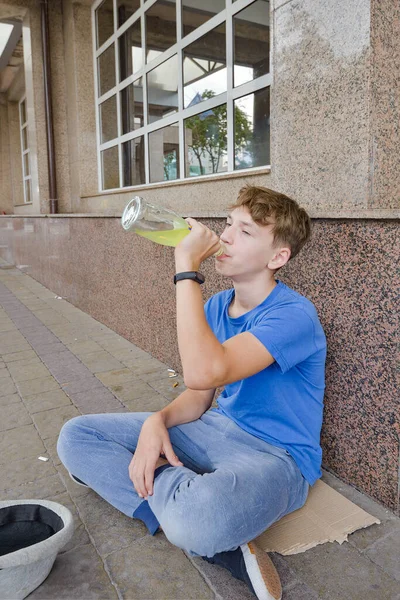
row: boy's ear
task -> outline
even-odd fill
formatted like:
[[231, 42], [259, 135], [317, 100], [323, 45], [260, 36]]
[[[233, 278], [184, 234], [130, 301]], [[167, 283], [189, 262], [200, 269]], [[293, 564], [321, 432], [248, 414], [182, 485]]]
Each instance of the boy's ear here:
[[268, 262], [267, 267], [272, 270], [283, 267], [290, 259], [291, 252], [290, 248], [279, 248], [273, 258]]

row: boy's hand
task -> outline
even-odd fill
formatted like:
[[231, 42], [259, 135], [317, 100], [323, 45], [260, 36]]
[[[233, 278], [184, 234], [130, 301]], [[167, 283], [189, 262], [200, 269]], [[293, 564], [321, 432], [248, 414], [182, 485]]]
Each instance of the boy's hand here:
[[220, 249], [220, 245], [219, 236], [204, 225], [191, 218], [187, 218], [186, 221], [191, 227], [191, 232], [175, 247], [175, 258], [177, 271], [192, 270], [197, 270], [202, 262], [207, 258], [211, 256]]
[[158, 412], [146, 419], [143, 425], [140, 433], [136, 450], [129, 466], [129, 475], [139, 496], [147, 499], [147, 496], [153, 494], [154, 473], [160, 454], [164, 454], [169, 463], [174, 466], [183, 466], [174, 452], [172, 447], [167, 429], [162, 418]]

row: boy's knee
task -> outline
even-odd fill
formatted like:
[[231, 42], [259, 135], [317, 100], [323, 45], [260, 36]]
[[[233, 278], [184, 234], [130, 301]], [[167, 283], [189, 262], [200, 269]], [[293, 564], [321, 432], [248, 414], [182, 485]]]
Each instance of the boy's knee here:
[[226, 546], [227, 532], [223, 528], [219, 527], [218, 522], [210, 514], [207, 520], [199, 519], [194, 515], [186, 518], [173, 518], [163, 519], [160, 524], [168, 540], [174, 545], [191, 554], [210, 557], [219, 552], [226, 550]]
[[76, 438], [78, 431], [83, 423], [85, 416], [77, 416], [64, 423], [60, 431], [57, 442], [57, 451], [59, 455], [65, 445], [72, 443]]

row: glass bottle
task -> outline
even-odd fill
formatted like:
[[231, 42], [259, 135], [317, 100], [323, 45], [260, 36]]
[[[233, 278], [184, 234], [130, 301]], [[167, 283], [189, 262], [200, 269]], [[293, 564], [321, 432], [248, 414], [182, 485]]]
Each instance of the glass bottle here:
[[[158, 206], [150, 204], [139, 196], [135, 196], [129, 201], [124, 210], [121, 219], [122, 227], [127, 231], [133, 231], [139, 235], [162, 245], [175, 247], [185, 237], [190, 233], [190, 228], [187, 222], [171, 210]], [[224, 248], [221, 242], [221, 248], [212, 256], [216, 257], [224, 254]]]

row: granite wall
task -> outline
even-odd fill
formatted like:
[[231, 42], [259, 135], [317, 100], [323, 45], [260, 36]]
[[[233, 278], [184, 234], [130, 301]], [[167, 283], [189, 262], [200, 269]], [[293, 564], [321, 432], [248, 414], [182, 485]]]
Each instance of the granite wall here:
[[[280, 272], [279, 277], [286, 283], [307, 296], [315, 303], [328, 338], [326, 404], [322, 440], [326, 467], [393, 510], [398, 511], [399, 410], [395, 384], [395, 361], [398, 344], [398, 324], [395, 311], [397, 268], [399, 249], [398, 224], [394, 221], [364, 220], [320, 220], [313, 221], [313, 237], [307, 248]], [[117, 218], [72, 217], [0, 217], [0, 257], [18, 266], [55, 292], [172, 367], [180, 370], [175, 329], [175, 291], [172, 279], [174, 271], [173, 250], [152, 243], [131, 233], [124, 233]], [[231, 284], [215, 273], [212, 260], [203, 265], [206, 276], [204, 299]], [[219, 233], [222, 228], [222, 219], [205, 219], [205, 223]]]

